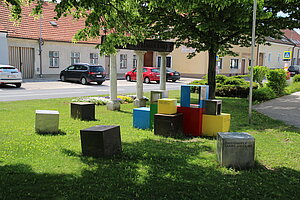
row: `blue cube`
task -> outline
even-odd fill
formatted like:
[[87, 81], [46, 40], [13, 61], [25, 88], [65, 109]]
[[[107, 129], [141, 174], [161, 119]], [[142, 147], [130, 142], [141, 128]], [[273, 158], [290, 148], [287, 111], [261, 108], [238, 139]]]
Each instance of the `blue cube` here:
[[182, 84], [181, 89], [180, 106], [183, 107], [191, 107], [191, 99], [190, 95], [191, 91], [190, 92], [191, 87], [198, 87], [199, 89], [199, 95], [197, 103], [198, 104], [193, 106], [193, 107], [204, 108], [205, 106], [205, 102], [204, 100], [208, 99], [209, 95], [209, 86], [207, 85], [183, 85]]
[[150, 108], [146, 107], [142, 107], [138, 108], [134, 108], [133, 111], [133, 127], [141, 129], [149, 129], [151, 128], [150, 123]]

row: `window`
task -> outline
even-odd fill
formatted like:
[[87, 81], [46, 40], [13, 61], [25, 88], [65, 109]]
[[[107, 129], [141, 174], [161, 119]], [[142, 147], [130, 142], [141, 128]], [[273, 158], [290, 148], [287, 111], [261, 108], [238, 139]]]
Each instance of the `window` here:
[[98, 54], [96, 53], [90, 53], [90, 64], [98, 64]]
[[268, 62], [271, 62], [271, 53], [269, 53], [268, 56]]
[[135, 55], [133, 55], [133, 68], [136, 68], [137, 66], [137, 56]]
[[72, 52], [71, 55], [71, 64], [79, 63], [80, 61], [80, 53], [78, 52]]
[[216, 64], [217, 68], [218, 69], [222, 69], [222, 58], [219, 58], [219, 59]]
[[230, 68], [238, 69], [238, 63], [239, 59], [231, 59], [230, 64]]
[[166, 59], [166, 66], [167, 68], [171, 68], [171, 62], [172, 58], [171, 60], [172, 57], [171, 56], [167, 56]]
[[59, 67], [59, 52], [57, 51], [49, 51], [49, 55], [50, 67]]
[[126, 69], [127, 67], [127, 54], [120, 54], [120, 69]]
[[161, 56], [158, 56], [157, 59], [157, 67], [161, 67]]

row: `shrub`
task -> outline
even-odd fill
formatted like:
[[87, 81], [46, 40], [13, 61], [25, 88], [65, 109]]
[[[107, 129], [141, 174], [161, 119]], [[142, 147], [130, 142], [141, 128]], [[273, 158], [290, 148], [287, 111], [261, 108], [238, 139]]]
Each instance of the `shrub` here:
[[226, 85], [233, 85], [238, 86], [243, 85], [247, 85], [247, 82], [243, 79], [231, 77], [230, 77], [226, 79], [223, 84]]
[[[105, 105], [110, 101], [109, 96], [105, 97], [79, 97], [75, 99], [72, 99], [72, 102], [88, 102], [95, 103], [97, 105]], [[117, 96], [117, 100], [122, 104], [127, 103], [132, 103], [134, 99], [132, 97], [126, 96]]]
[[244, 78], [249, 77], [249, 73], [248, 75], [241, 75], [231, 76], [234, 78]]
[[[208, 85], [208, 81], [204, 79], [200, 80], [195, 80], [188, 84], [191, 85]], [[198, 89], [200, 88], [196, 87], [193, 87], [193, 86], [189, 89], [191, 89], [191, 93], [198, 93], [199, 92]]]
[[[262, 82], [263, 80], [266, 76], [268, 74], [269, 68], [268, 68], [264, 66], [254, 66], [253, 69], [253, 81], [257, 83], [262, 87], [263, 87], [263, 83]], [[249, 66], [249, 72], [251, 68]]]
[[261, 101], [265, 101], [276, 98], [276, 94], [275, 93], [271, 88], [267, 87], [261, 87], [261, 88], [254, 90], [253, 91], [253, 100]]
[[229, 78], [227, 76], [223, 75], [216, 75], [216, 83], [220, 83], [222, 84]]
[[[217, 85], [216, 90], [216, 96], [229, 97], [235, 97], [246, 98], [249, 94], [249, 92], [250, 84], [246, 82], [246, 84], [238, 85]], [[257, 83], [253, 84], [253, 89], [255, 89], [259, 86], [256, 84]]]
[[267, 86], [270, 87], [276, 94], [277, 95], [282, 95], [284, 91], [284, 89], [287, 85], [286, 80], [286, 71], [283, 69], [275, 69], [273, 70], [269, 70], [269, 74], [268, 72], [267, 77], [268, 81]]
[[293, 80], [294, 84], [296, 82], [300, 82], [300, 74], [296, 75], [295, 75], [292, 80]]

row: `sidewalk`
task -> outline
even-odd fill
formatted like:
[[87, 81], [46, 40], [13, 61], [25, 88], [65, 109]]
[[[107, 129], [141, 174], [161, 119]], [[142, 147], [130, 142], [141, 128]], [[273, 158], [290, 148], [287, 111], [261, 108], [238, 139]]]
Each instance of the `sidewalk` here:
[[253, 106], [253, 109], [274, 119], [276, 119], [284, 122], [287, 124], [300, 128], [300, 92], [296, 92], [296, 93], [278, 98]]

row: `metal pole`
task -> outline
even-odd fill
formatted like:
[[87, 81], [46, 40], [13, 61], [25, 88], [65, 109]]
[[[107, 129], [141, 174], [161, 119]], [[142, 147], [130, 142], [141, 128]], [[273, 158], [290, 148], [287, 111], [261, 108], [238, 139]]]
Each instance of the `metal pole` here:
[[40, 28], [39, 32], [40, 31], [39, 45], [39, 49], [40, 63], [40, 73], [39, 75], [41, 79], [42, 77], [42, 44], [43, 46], [42, 41], [43, 43], [42, 34], [42, 17], [40, 13], [40, 27], [38, 28]]
[[249, 100], [249, 122], [251, 125], [252, 113], [252, 99], [253, 81], [253, 75], [254, 57], [255, 40], [255, 36], [256, 20], [256, 16], [257, 4], [257, 0], [254, 0], [253, 7], [253, 16], [252, 33], [251, 51], [251, 59], [250, 76], [250, 83]]

